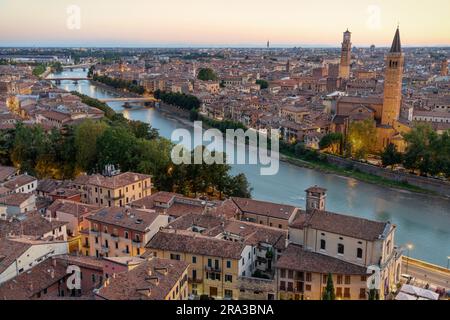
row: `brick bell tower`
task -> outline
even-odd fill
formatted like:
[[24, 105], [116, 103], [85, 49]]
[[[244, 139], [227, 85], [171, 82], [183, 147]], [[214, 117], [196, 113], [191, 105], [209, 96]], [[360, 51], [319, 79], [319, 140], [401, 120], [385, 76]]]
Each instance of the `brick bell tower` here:
[[404, 54], [402, 54], [399, 28], [397, 28], [391, 48], [386, 58], [386, 65], [384, 85], [384, 96], [381, 125], [393, 126], [394, 122], [398, 120], [400, 112], [402, 93], [402, 82], [404, 63]]
[[351, 34], [352, 33], [347, 30], [343, 35], [343, 39], [341, 53], [341, 58], [339, 70], [339, 77], [343, 79], [349, 79], [350, 75], [351, 52], [351, 45], [352, 47], [351, 38]]

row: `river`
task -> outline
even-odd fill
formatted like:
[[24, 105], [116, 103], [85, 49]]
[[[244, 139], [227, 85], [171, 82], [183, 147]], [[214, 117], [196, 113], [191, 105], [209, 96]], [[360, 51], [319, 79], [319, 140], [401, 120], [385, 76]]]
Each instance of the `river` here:
[[[396, 240], [397, 245], [413, 244], [413, 248], [410, 252], [410, 256], [443, 266], [447, 266], [447, 258], [450, 254], [450, 200], [446, 199], [382, 187], [353, 179], [308, 169], [281, 162], [278, 174], [274, 176], [261, 176], [258, 165], [232, 165], [232, 174], [245, 173], [253, 190], [252, 195], [254, 199], [294, 205], [305, 208], [305, 189], [315, 184], [328, 189], [326, 209], [330, 211], [381, 221], [390, 221], [397, 225]], [[173, 130], [180, 128], [193, 129], [179, 121], [166, 116], [157, 110], [144, 108], [130, 109], [124, 109], [119, 102], [108, 103], [115, 111], [123, 113], [126, 118], [143, 121], [151, 124], [154, 128], [158, 129], [161, 135], [170, 139]], [[62, 81], [60, 88], [70, 91], [77, 91], [95, 98], [111, 98], [114, 94], [87, 81], [79, 81], [77, 85], [70, 81]], [[86, 72], [80, 69], [58, 73], [57, 77], [86, 77]]]

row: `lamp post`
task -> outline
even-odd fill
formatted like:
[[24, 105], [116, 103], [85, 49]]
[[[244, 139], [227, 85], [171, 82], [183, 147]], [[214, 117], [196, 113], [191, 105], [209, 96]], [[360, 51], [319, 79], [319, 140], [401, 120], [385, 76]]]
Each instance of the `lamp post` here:
[[410, 250], [412, 250], [414, 248], [412, 244], [410, 243], [406, 245], [407, 251], [407, 259], [406, 270], [406, 274], [408, 274], [409, 261], [410, 255]]

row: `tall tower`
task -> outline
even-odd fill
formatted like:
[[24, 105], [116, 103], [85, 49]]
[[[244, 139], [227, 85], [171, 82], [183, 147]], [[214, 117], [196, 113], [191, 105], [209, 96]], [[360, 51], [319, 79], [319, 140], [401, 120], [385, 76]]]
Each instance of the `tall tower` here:
[[447, 76], [448, 74], [448, 63], [447, 59], [445, 59], [442, 61], [441, 68], [441, 76]]
[[290, 71], [290, 61], [288, 58], [286, 66], [286, 72], [289, 73]]
[[399, 119], [402, 95], [402, 82], [404, 63], [404, 54], [402, 54], [399, 28], [397, 28], [393, 42], [390, 51], [387, 55], [386, 60], [386, 64], [384, 86], [384, 97], [382, 115], [381, 124], [384, 125], [392, 126], [394, 122]]
[[313, 210], [325, 211], [326, 201], [326, 194], [327, 190], [323, 188], [316, 186], [308, 188], [309, 189], [305, 190], [306, 194], [306, 212], [309, 213], [315, 211]]
[[350, 74], [351, 52], [351, 33], [347, 30], [343, 35], [343, 39], [341, 53], [341, 59], [340, 63], [339, 76], [344, 79], [349, 79]]

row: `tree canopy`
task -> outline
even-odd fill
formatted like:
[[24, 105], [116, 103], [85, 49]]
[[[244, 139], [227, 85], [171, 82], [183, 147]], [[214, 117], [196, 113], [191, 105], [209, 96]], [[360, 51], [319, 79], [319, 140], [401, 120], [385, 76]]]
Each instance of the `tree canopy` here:
[[217, 76], [216, 74], [212, 69], [208, 68], [203, 68], [201, 69], [200, 69], [197, 77], [199, 80], [208, 81], [213, 81], [217, 80]]

